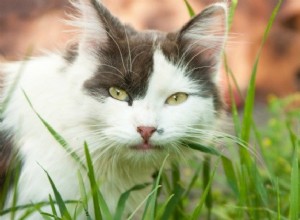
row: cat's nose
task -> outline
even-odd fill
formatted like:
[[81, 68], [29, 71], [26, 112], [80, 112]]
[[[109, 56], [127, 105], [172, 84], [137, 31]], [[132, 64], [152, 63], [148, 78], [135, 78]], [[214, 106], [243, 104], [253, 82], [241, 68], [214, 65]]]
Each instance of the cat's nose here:
[[143, 138], [145, 142], [149, 142], [148, 141], [152, 135], [157, 129], [155, 127], [145, 126], [140, 126], [138, 127], [137, 128], [137, 132], [140, 133], [141, 137]]

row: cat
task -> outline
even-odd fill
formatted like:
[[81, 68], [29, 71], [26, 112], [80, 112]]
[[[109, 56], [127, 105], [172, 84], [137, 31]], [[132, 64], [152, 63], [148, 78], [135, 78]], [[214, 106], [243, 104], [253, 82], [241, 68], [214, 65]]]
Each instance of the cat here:
[[[220, 92], [219, 68], [221, 61], [221, 54], [227, 37], [227, 3], [217, 3], [210, 5], [188, 22], [178, 32], [166, 33], [152, 30], [139, 32], [127, 25], [123, 24], [96, 0], [82, 0], [74, 4], [80, 13], [79, 17], [73, 19], [72, 24], [81, 30], [77, 42], [62, 53], [49, 53], [43, 56], [13, 63], [1, 64], [0, 71], [3, 75], [2, 96], [3, 112], [1, 116], [0, 144], [1, 152], [8, 158], [12, 158], [12, 153], [16, 152], [16, 159], [22, 163], [18, 183], [18, 205], [49, 201], [49, 195], [53, 192], [45, 171], [50, 175], [64, 200], [80, 200], [78, 172], [82, 174], [85, 187], [90, 183], [86, 174], [80, 163], [71, 156], [76, 154], [81, 162], [85, 163], [84, 144], [88, 146], [94, 166], [96, 179], [100, 184], [100, 189], [111, 212], [115, 212], [118, 200], [121, 194], [135, 185], [150, 182], [152, 173], [161, 167], [165, 157], [168, 161], [179, 160], [192, 152], [184, 143], [208, 141], [223, 113], [223, 104]], [[133, 193], [126, 204], [126, 214], [133, 212], [150, 191], [150, 187]], [[71, 152], [63, 148], [42, 121], [47, 122], [67, 143]], [[12, 204], [13, 196], [11, 189], [5, 204], [6, 209]], [[2, 170], [7, 168], [8, 160], [2, 156], [0, 166]], [[43, 219], [39, 212], [30, 215], [30, 219]], [[51, 211], [50, 207], [41, 207], [44, 212]], [[77, 219], [86, 219], [83, 211]], [[1, 176], [5, 178], [5, 171], [0, 171]], [[93, 218], [93, 209], [89, 213]], [[17, 217], [23, 213], [18, 211]], [[4, 100], [9, 100], [4, 106]]]

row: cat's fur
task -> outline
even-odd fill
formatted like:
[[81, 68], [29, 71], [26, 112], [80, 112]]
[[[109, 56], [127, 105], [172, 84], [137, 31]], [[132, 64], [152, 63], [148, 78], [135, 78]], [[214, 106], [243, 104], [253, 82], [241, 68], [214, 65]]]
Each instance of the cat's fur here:
[[[72, 23], [82, 30], [79, 39], [79, 44], [63, 54], [51, 54], [24, 62], [2, 65], [1, 70], [4, 75], [4, 91], [2, 95], [2, 102], [8, 95], [13, 82], [18, 81], [2, 116], [0, 135], [1, 151], [12, 152], [12, 148], [17, 152], [22, 164], [18, 190], [18, 205], [46, 201], [52, 190], [44, 170], [48, 172], [62, 196], [65, 200], [75, 200], [80, 198], [77, 174], [80, 169], [87, 187], [89, 183], [86, 173], [62, 146], [53, 137], [38, 117], [37, 113], [63, 137], [75, 153], [85, 162], [84, 141], [88, 144], [92, 157], [97, 179], [101, 184], [100, 188], [111, 211], [114, 213], [120, 194], [135, 185], [151, 181], [151, 174], [162, 165], [164, 158], [169, 154], [168, 160], [177, 160], [189, 150], [180, 143], [188, 141], [204, 142], [211, 138], [217, 121], [222, 111], [222, 103], [218, 87], [218, 70], [220, 59], [226, 36], [226, 3], [217, 3], [207, 8], [184, 26], [180, 31], [173, 33], [163, 33], [156, 31], [136, 32], [133, 28], [122, 24], [95, 0], [82, 0], [77, 6], [82, 16]], [[127, 213], [132, 212], [145, 197], [149, 189], [135, 193], [128, 201], [126, 208]], [[143, 139], [137, 129], [140, 125], [157, 129], [150, 138], [148, 148], [142, 149]], [[130, 97], [128, 101], [119, 101], [110, 96], [108, 89], [113, 86], [126, 90]], [[167, 105], [166, 99], [179, 91], [188, 94], [187, 100], [179, 105]], [[41, 219], [40, 214], [35, 214], [29, 219]], [[12, 198], [10, 194], [6, 203], [7, 208], [11, 203]], [[25, 94], [29, 97], [30, 102], [26, 99]]]

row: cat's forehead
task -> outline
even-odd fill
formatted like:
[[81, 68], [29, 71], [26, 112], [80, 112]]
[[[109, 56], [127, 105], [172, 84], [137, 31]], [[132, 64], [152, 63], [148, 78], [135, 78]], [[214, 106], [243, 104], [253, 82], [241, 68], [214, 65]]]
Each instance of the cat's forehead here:
[[[207, 67], [211, 65], [205, 61], [197, 59], [193, 59], [193, 54], [183, 50], [184, 42], [178, 42], [177, 35], [172, 33], [164, 33], [153, 31], [138, 33], [127, 33], [125, 38], [111, 37], [108, 44], [98, 50], [97, 57], [98, 62], [96, 70], [91, 79], [85, 82], [84, 87], [92, 94], [109, 97], [109, 87], [118, 87], [127, 91], [133, 100], [144, 98], [149, 90], [158, 90], [157, 94], [172, 95], [173, 92], [191, 91], [191, 85], [198, 85], [199, 91], [199, 95], [206, 97], [212, 95], [218, 97], [216, 85], [212, 81], [211, 74], [207, 73]], [[150, 84], [151, 79], [152, 87]]]
[[160, 51], [167, 57], [173, 60], [178, 55], [178, 47], [174, 39], [170, 35], [153, 31], [146, 31], [148, 32], [136, 33], [126, 33], [126, 37], [121, 38], [110, 36], [110, 40], [104, 47], [99, 49], [97, 55], [97, 59], [99, 62], [97, 69], [92, 79], [85, 82], [85, 88], [94, 89], [96, 84], [100, 86], [105, 90], [112, 86], [115, 86], [124, 89], [134, 97], [144, 96], [148, 85], [149, 79], [153, 71], [155, 59], [154, 58], [156, 52]]

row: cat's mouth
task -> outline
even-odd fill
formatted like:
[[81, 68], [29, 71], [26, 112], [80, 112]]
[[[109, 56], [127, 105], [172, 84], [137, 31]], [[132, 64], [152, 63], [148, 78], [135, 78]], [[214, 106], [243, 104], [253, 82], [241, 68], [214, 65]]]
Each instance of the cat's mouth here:
[[160, 149], [160, 147], [152, 144], [148, 142], [143, 142], [143, 143], [136, 145], [130, 147], [131, 149], [145, 151], [152, 150], [156, 150]]

